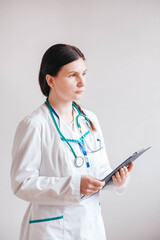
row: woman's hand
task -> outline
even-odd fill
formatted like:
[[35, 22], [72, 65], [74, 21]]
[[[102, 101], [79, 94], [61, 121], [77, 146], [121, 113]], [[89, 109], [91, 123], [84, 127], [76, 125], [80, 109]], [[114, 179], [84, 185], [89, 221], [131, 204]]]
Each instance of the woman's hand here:
[[129, 168], [125, 167], [123, 167], [119, 170], [121, 171], [116, 172], [115, 175], [112, 176], [112, 178], [114, 186], [119, 187], [123, 185], [125, 181], [128, 176], [130, 171], [132, 170], [133, 166], [133, 162], [127, 167]]
[[104, 186], [105, 182], [91, 176], [86, 175], [82, 175], [81, 178], [80, 193], [84, 195], [89, 195], [93, 194], [98, 191], [101, 190], [102, 187]]

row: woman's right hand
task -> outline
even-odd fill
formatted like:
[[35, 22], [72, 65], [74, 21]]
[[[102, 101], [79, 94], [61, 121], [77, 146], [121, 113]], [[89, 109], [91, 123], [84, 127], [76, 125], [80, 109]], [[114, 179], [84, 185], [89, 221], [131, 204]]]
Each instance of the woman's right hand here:
[[91, 176], [86, 175], [82, 175], [81, 178], [80, 193], [84, 195], [89, 195], [93, 194], [98, 191], [101, 190], [105, 183], [104, 181], [98, 179]]

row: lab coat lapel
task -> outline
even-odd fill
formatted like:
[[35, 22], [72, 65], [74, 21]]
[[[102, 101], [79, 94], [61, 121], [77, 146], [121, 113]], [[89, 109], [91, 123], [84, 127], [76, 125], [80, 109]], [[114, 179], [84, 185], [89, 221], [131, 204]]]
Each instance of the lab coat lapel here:
[[[65, 123], [63, 119], [59, 116], [59, 118], [55, 117], [56, 120], [58, 125], [61, 132], [67, 140], [68, 139], [80, 140], [81, 135], [82, 136], [79, 132], [77, 124], [76, 118], [78, 115], [79, 114], [77, 110], [74, 107], [74, 129], [76, 131], [73, 131], [73, 129], [66, 123]], [[85, 134], [89, 129], [88, 124], [86, 122], [85, 118], [81, 116], [78, 119], [78, 121], [81, 127], [82, 133]], [[89, 133], [88, 135], [90, 135]]]
[[74, 139], [79, 140], [79, 136], [80, 137], [77, 130], [76, 117], [78, 114], [76, 110], [74, 112], [74, 127], [75, 131], [73, 131], [71, 127], [66, 123], [64, 122], [62, 118], [59, 117], [59, 127], [61, 132], [67, 140], [68, 139]]

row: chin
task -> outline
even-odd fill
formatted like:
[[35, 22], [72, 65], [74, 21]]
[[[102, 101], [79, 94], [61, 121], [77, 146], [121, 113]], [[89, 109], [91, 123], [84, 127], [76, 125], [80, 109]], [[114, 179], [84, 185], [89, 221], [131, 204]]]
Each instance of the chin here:
[[81, 95], [74, 97], [74, 100], [72, 101], [80, 100], [82, 97], [82, 95]]

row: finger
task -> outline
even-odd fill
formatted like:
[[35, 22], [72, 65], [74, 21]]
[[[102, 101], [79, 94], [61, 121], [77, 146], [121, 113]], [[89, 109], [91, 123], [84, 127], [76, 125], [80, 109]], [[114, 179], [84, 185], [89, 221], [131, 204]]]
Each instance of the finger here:
[[128, 168], [129, 173], [132, 169], [134, 164], [133, 163], [132, 161], [128, 167]]
[[101, 190], [102, 187], [97, 187], [93, 185], [90, 185], [88, 189], [90, 191], [96, 192]]
[[[120, 174], [121, 180], [124, 180], [126, 176], [126, 172], [124, 168], [121, 168], [120, 170]], [[127, 170], [127, 172], [128, 172], [128, 171]]]
[[91, 190], [87, 189], [86, 190], [84, 193], [84, 195], [88, 196], [92, 194], [93, 194]]
[[99, 181], [96, 185], [94, 181], [94, 184], [93, 182], [89, 184], [89, 189], [91, 189], [97, 191], [101, 190], [104, 185], [105, 182], [104, 181], [100, 181], [100, 185], [99, 183]]
[[103, 184], [102, 188], [105, 184], [105, 181], [102, 181], [102, 186]]
[[100, 179], [92, 178], [90, 182], [91, 184], [97, 187], [103, 187], [104, 185], [104, 181], [98, 180]]
[[120, 183], [121, 181], [121, 177], [119, 172], [120, 171], [116, 172], [115, 176], [118, 182]]
[[86, 196], [93, 194], [97, 192], [99, 190], [91, 189], [86, 189], [85, 193], [84, 194], [84, 195], [88, 195]]
[[112, 178], [114, 186], [115, 185], [119, 184], [118, 183], [116, 178], [113, 174]]
[[122, 168], [124, 169], [125, 176], [128, 177], [129, 174], [128, 169], [127, 167]]

